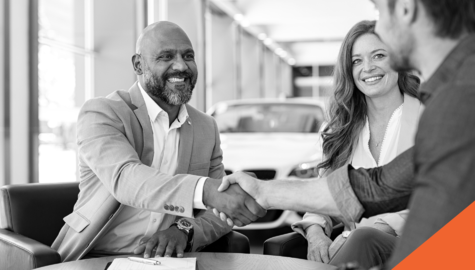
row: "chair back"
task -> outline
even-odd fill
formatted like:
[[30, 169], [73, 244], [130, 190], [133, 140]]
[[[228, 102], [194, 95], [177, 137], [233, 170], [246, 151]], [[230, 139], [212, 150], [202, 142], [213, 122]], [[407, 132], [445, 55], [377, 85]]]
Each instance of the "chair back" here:
[[78, 182], [71, 183], [57, 183], [51, 184], [41, 183], [4, 186], [0, 188], [0, 229], [5, 229], [32, 239], [33, 239], [50, 247], [64, 224], [63, 218], [72, 212], [75, 203], [76, 203], [79, 191]]

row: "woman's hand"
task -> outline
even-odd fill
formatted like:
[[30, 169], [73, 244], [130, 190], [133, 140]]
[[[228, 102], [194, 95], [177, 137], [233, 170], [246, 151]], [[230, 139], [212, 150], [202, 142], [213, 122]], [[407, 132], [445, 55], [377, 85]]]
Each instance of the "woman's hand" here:
[[324, 234], [323, 228], [318, 225], [312, 225], [306, 229], [306, 238], [308, 242], [308, 251], [307, 256], [308, 260], [325, 263], [327, 263], [330, 261], [329, 248], [332, 243], [332, 241], [329, 237]]
[[171, 257], [174, 252], [176, 251], [177, 257], [181, 258], [187, 245], [188, 237], [185, 233], [179, 230], [176, 226], [172, 226], [168, 230], [158, 231], [154, 234], [148, 239], [142, 239], [138, 247], [134, 250], [134, 254], [139, 254], [144, 253], [144, 258], [157, 257]]

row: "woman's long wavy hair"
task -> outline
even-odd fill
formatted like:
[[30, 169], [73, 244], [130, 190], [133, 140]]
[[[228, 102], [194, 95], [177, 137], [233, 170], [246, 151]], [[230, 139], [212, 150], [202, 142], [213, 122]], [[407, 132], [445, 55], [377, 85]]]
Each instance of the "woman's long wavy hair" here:
[[[338, 60], [334, 70], [334, 94], [330, 101], [328, 115], [329, 121], [322, 133], [324, 161], [318, 165], [319, 172], [324, 172], [329, 169], [334, 170], [344, 165], [350, 158], [359, 134], [364, 126], [367, 113], [367, 106], [365, 96], [356, 86], [353, 78], [352, 57], [352, 49], [355, 42], [360, 36], [367, 34], [372, 34], [380, 38], [375, 32], [375, 21], [361, 21], [354, 26], [345, 37], [339, 52]], [[420, 82], [418, 77], [406, 72], [398, 72], [398, 85], [401, 92], [417, 98], [417, 92]]]

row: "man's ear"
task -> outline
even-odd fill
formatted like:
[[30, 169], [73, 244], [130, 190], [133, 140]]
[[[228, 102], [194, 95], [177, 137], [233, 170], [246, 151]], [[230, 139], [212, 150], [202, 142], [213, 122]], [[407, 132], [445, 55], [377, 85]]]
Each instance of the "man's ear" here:
[[143, 74], [142, 65], [141, 61], [143, 60], [140, 54], [134, 54], [132, 57], [132, 62], [134, 70], [136, 74], [137, 75], [141, 75]]
[[417, 18], [418, 12], [418, 5], [417, 0], [398, 0], [396, 6], [396, 10], [397, 14], [402, 22], [408, 25], [409, 25], [415, 22]]

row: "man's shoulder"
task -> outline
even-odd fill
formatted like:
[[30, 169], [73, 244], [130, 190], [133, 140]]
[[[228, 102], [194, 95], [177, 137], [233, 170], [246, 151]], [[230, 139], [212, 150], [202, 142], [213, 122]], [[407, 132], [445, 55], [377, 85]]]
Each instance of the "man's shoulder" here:
[[96, 97], [89, 100], [83, 105], [83, 109], [90, 109], [102, 111], [105, 110], [111, 110], [118, 111], [129, 110], [133, 110], [135, 106], [132, 104], [129, 92], [125, 90], [117, 90], [110, 94], [105, 97]]

